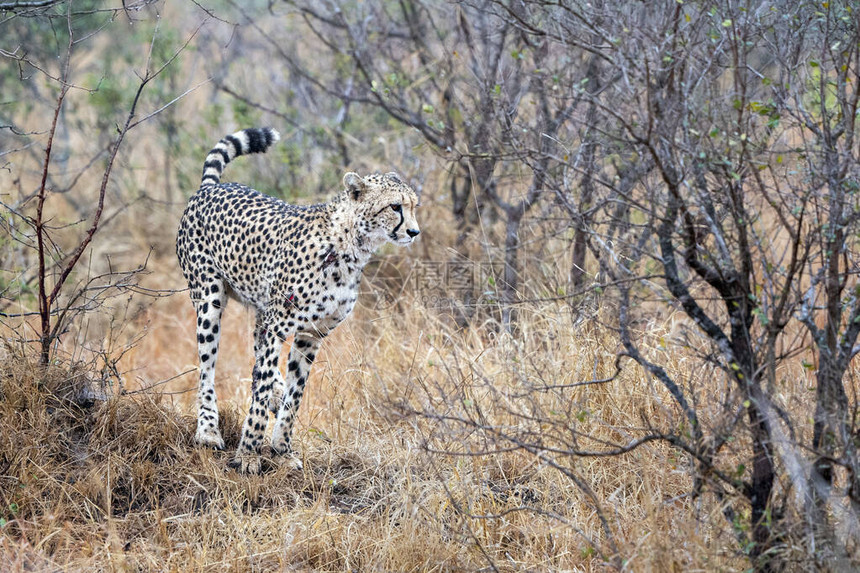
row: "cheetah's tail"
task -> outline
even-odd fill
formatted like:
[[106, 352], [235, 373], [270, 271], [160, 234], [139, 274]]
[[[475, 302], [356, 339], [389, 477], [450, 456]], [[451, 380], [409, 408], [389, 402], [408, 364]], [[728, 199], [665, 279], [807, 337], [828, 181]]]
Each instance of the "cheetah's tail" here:
[[221, 139], [209, 153], [206, 158], [204, 165], [201, 187], [208, 185], [216, 185], [220, 183], [222, 173], [226, 165], [238, 156], [254, 153], [261, 153], [266, 151], [272, 144], [280, 139], [280, 134], [272, 128], [250, 128], [228, 135]]

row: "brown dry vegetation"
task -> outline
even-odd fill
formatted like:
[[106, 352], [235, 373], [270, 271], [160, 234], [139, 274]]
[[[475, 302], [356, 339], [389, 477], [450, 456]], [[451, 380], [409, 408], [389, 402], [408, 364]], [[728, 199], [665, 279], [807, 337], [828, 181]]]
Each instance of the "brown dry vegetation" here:
[[[464, 454], [481, 449], [480, 438], [460, 440], [442, 424], [409, 414], [463, 387], [496, 423], [506, 423], [509, 413], [475, 377], [488, 377], [500, 393], [522, 388], [518, 378], [556, 374], [556, 382], [576, 381], [610, 368], [614, 358], [611, 335], [598, 326], [558, 329], [547, 355], [545, 335], [552, 320], [535, 318], [535, 334], [517, 347], [511, 340], [483, 341], [477, 331], [443, 332], [420, 312], [405, 311], [375, 326], [366, 312], [353, 319], [328, 341], [314, 371], [295, 435], [305, 465], [302, 474], [272, 464], [266, 475], [247, 477], [225, 470], [226, 454], [193, 447], [193, 393], [166, 396], [159, 392], [186, 388], [191, 382], [185, 378], [151, 391], [110, 396], [107, 400], [81, 405], [80, 392], [91, 373], [56, 367], [43, 374], [23, 357], [10, 355], [4, 367], [0, 399], [2, 500], [8, 523], [4, 528], [3, 553], [18, 568], [186, 570], [475, 570], [492, 562], [502, 569], [599, 570], [602, 562], [582, 536], [602, 537], [599, 521], [578, 487], [539, 457], [516, 451], [488, 456], [428, 455], [428, 449]], [[718, 508], [706, 500], [690, 500], [690, 477], [665, 445], [647, 445], [624, 457], [569, 462], [602, 500], [621, 552], [631, 570], [735, 569], [741, 562], [728, 550], [730, 532], [712, 528]], [[632, 370], [610, 384], [548, 396], [546, 406], [580, 410], [583, 430], [612, 441], [624, 440], [624, 429], [661, 420], [661, 392], [644, 376]], [[225, 410], [223, 429], [228, 448], [236, 446], [248, 385], [234, 381], [248, 370], [248, 331], [225, 347], [218, 390]], [[155, 373], [173, 363], [181, 368], [193, 352], [190, 339], [168, 311], [151, 317], [150, 331], [132, 359], [147, 377], [151, 371], [138, 361], [147, 356]], [[548, 308], [555, 321], [564, 322], [564, 313]], [[236, 311], [229, 324], [241, 324], [243, 311]], [[163, 306], [184, 305], [176, 296]]]
[[[517, 450], [479, 456], [488, 446], [483, 436], [434, 417], [479, 407], [492, 424], [522, 424], [515, 413], [526, 407], [552, 411], [593, 437], [582, 446], [597, 450], [599, 439], [626, 444], [633, 428], [670, 423], [676, 414], [664, 390], [635, 367], [607, 384], [522, 396], [523, 390], [543, 383], [568, 384], [611, 375], [618, 347], [611, 330], [601, 325], [600, 314], [579, 320], [566, 304], [542, 303], [527, 307], [518, 340], [496, 334], [485, 323], [458, 330], [445, 312], [423, 306], [408, 288], [393, 307], [374, 309], [374, 289], [387, 286], [371, 280], [355, 315], [327, 339], [313, 369], [294, 437], [305, 467], [299, 474], [269, 458], [265, 475], [247, 477], [226, 469], [227, 459], [237, 442], [250, 385], [253, 315], [236, 303], [228, 304], [217, 378], [225, 453], [194, 447], [196, 359], [193, 310], [184, 292], [143, 304], [109, 347], [126, 349], [119, 363], [123, 387], [110, 378], [105, 401], [89, 395], [104, 384], [98, 368], [54, 366], [44, 371], [10, 339], [5, 351], [0, 392], [0, 499], [6, 521], [1, 538], [3, 558], [16, 570], [258, 570], [381, 571], [480, 570], [491, 564], [503, 570], [603, 570], [605, 561], [590, 545], [607, 541], [595, 509], [579, 487], [540, 456]], [[622, 457], [565, 460], [598, 499], [629, 571], [736, 570], [745, 560], [732, 548], [733, 540], [712, 498], [691, 499], [687, 462], [656, 441]], [[426, 257], [432, 261], [454, 233], [443, 228], [445, 212], [431, 204], [422, 208]], [[647, 328], [652, 346], [682, 374], [702, 376], [683, 355], [673, 357], [658, 345], [673, 327], [670, 320]], [[146, 283], [178, 287], [182, 276], [170, 255], [151, 261]], [[75, 354], [78, 335], [65, 339], [68, 354]], [[170, 236], [172, 219], [156, 231]]]
[[[515, 413], [528, 408], [557, 412], [565, 424], [543, 426], [549, 434], [573, 420], [577, 430], [593, 437], [582, 444], [585, 449], [599, 449], [601, 439], [626, 444], [636, 428], [672, 424], [677, 415], [665, 390], [637, 368], [629, 367], [612, 383], [523, 396], [523, 390], [545, 383], [568, 384], [611, 375], [618, 347], [613, 331], [601, 325], [600, 313], [576, 322], [567, 305], [548, 303], [531, 306], [523, 316], [520, 340], [494, 335], [483, 325], [457, 330], [438, 310], [423, 307], [413, 292], [402, 293], [398, 305], [378, 311], [369, 288], [356, 314], [328, 338], [314, 366], [294, 437], [305, 467], [299, 474], [268, 458], [267, 474], [247, 477], [226, 469], [226, 460], [236, 445], [249, 393], [253, 320], [239, 304], [228, 305], [217, 380], [227, 451], [217, 452], [193, 447], [195, 372], [142, 390], [194, 367], [194, 314], [183, 292], [146, 305], [125, 330], [125, 341], [136, 341], [121, 361], [125, 394], [113, 385], [106, 400], [91, 401], [80, 394], [99, 372], [57, 365], [44, 372], [14, 346], [7, 347], [0, 396], [0, 497], [6, 520], [1, 551], [14, 570], [257, 570], [382, 571], [479, 570], [492, 564], [502, 570], [602, 570], [606, 564], [589, 543], [607, 541], [593, 505], [581, 490], [542, 456], [514, 450], [485, 456], [486, 438], [433, 415], [461, 414], [476, 406], [493, 425], [525, 424]], [[628, 571], [738, 570], [745, 563], [713, 497], [691, 498], [688, 464], [665, 444], [652, 442], [625, 456], [587, 459], [561, 458], [596, 495]], [[708, 377], [692, 358], [660, 347], [676, 326], [669, 320], [646, 327], [640, 335], [681, 379]], [[158, 259], [148, 280], [175, 284], [179, 274], [172, 259]], [[799, 362], [782, 383], [802, 386], [808, 383]], [[711, 385], [699, 384], [702, 393], [725, 391], [716, 377]], [[433, 206], [422, 213], [433, 230]], [[803, 388], [791, 387], [786, 395], [803, 395]], [[800, 402], [788, 406], [795, 412], [809, 407]]]
[[[522, 219], [522, 268], [516, 334], [502, 334], [496, 298], [464, 324], [462, 312], [434, 305], [437, 297], [459, 301], [459, 295], [416, 279], [418, 262], [464, 260], [478, 264], [503, 259], [504, 224], [482, 219], [463, 242], [448, 197], [452, 166], [423, 145], [415, 132], [362, 109], [347, 135], [355, 169], [401, 172], [423, 189], [420, 242], [406, 252], [385, 247], [371, 268], [355, 314], [324, 342], [311, 374], [293, 438], [305, 467], [297, 473], [268, 455], [262, 476], [244, 476], [226, 468], [248, 404], [252, 363], [253, 314], [233, 301], [226, 311], [216, 377], [225, 452], [194, 447], [196, 371], [195, 317], [173, 251], [176, 225], [207, 149], [218, 137], [255, 119], [284, 131], [283, 146], [262, 157], [245, 157], [228, 168], [226, 179], [244, 182], [302, 204], [327, 199], [344, 166], [300, 131], [279, 124], [284, 118], [242, 108], [209, 83], [176, 103], [179, 145], [168, 150], [162, 124], [145, 123], [124, 143], [110, 188], [106, 218], [72, 283], [110, 268], [133, 268], [147, 260], [139, 284], [154, 291], [124, 290], [72, 323], [55, 344], [53, 363], [42, 368], [34, 351], [33, 317], [0, 322], [0, 569], [68, 571], [596, 571], [734, 571], [749, 567], [749, 510], [738, 490], [727, 489], [722, 501], [706, 486], [696, 496], [692, 462], [682, 450], [655, 439], [621, 455], [602, 455], [655, 431], [684, 436], [684, 416], [664, 385], [629, 360], [618, 361], [617, 299], [610, 294], [568, 295], [572, 227], [549, 200]], [[709, 349], [684, 315], [672, 313], [661, 288], [642, 287], [631, 328], [641, 351], [682, 386], [705, 427], [718, 427], [740, 399], [728, 376], [702, 359]], [[266, 93], [279, 94], [281, 78], [267, 79], [268, 70], [241, 62], [272, 49], [249, 28], [210, 21], [198, 40], [176, 63], [177, 83], [142, 102], [145, 114], [217, 72], [223, 56], [232, 84], [249, 88], [268, 81]], [[795, 444], [809, 444], [815, 403], [815, 355], [800, 324], [792, 324], [780, 342], [795, 353], [777, 367], [773, 400], [796, 426]], [[93, 94], [72, 91], [64, 148], [72, 154], [57, 160], [54, 187], [70, 183], [113, 132], [113, 115], [87, 106]], [[46, 214], [57, 228], [58, 252], [76, 244], [98, 187], [98, 168], [84, 172], [73, 192], [51, 195]], [[0, 156], [0, 190], [5, 205], [23, 201], [38, 186], [45, 135], [40, 131], [7, 168]], [[17, 302], [5, 312], [34, 309], [32, 286], [20, 277], [32, 271], [32, 252], [13, 241], [11, 225], [2, 243], [3, 297]], [[787, 503], [777, 545], [782, 565], [810, 568], [803, 514]], [[738, 425], [710, 469], [737, 468], [739, 480], [749, 476], [750, 432]], [[81, 83], [98, 83], [98, 66], [119, 36], [110, 28], [75, 56]], [[196, 7], [154, 3], [174, 28], [171, 49], [176, 49], [205, 17]], [[30, 108], [15, 108], [15, 121], [41, 131], [53, 100], [50, 81], [38, 79], [41, 99]], [[529, 185], [527, 168], [505, 164], [505, 191], [517, 199]], [[128, 77], [152, 37], [130, 28]], [[843, 380], [852, 411], [856, 411], [859, 378], [855, 364]], [[780, 472], [776, 484], [786, 500], [795, 495], [788, 472]], [[218, 14], [240, 21], [237, 6], [225, 3]], [[278, 31], [281, 20], [261, 18], [261, 26]], [[726, 519], [725, 507], [740, 508], [735, 524]], [[835, 477], [835, 488], [847, 489], [844, 471]], [[301, 158], [288, 157], [287, 143], [300, 148]], [[324, 119], [308, 128], [335, 131]], [[846, 535], [846, 556], [858, 551]], [[9, 137], [0, 152], [21, 143]], [[775, 250], [785, 240], [773, 230]], [[713, 294], [695, 285], [703, 300]]]
[[[8, 337], [0, 377], [0, 513], [6, 522], [0, 536], [1, 558], [13, 570], [230, 570], [409, 571], [485, 569], [491, 563], [504, 570], [601, 570], [606, 565], [590, 544], [604, 541], [599, 519], [581, 490], [539, 456], [517, 451], [477, 456], [487, 445], [480, 437], [425, 416], [466, 395], [497, 423], [518, 423], [498, 393], [515, 396], [532, 382], [572, 383], [612, 374], [618, 344], [596, 316], [582, 321], [563, 302], [534, 305], [522, 316], [520, 341], [501, 336], [481, 321], [466, 329], [453, 328], [449, 313], [421, 305], [418, 294], [406, 288], [394, 306], [375, 309], [374, 288], [391, 288], [371, 279], [356, 314], [327, 339], [313, 369], [294, 437], [305, 467], [299, 474], [270, 459], [264, 476], [243, 476], [226, 469], [227, 458], [235, 447], [249, 395], [253, 316], [237, 303], [228, 304], [216, 385], [221, 405], [225, 453], [194, 447], [196, 362], [193, 310], [183, 291], [154, 301], [138, 297], [114, 306], [119, 325], [95, 315], [62, 339], [61, 355], [84, 360], [78, 366], [56, 365], [43, 372], [34, 356]], [[601, 500], [619, 550], [631, 570], [736, 569], [744, 560], [731, 549], [730, 531], [711, 525], [720, 522], [716, 505], [689, 498], [690, 477], [668, 447], [654, 442], [625, 457], [567, 461]], [[629, 430], [648, 420], [660, 424], [665, 393], [635, 368], [608, 384], [546, 394], [539, 405], [579, 421], [581, 431], [616, 442], [630, 440]], [[129, 224], [127, 233], [107, 230], [131, 260], [156, 244], [144, 285], [181, 289], [181, 275], [169, 249], [178, 210], [174, 212], [145, 228]], [[408, 276], [410, 256], [442, 261], [453, 237], [444, 208], [430, 201], [422, 207], [423, 243], [406, 254], [381, 256]], [[115, 363], [122, 379], [106, 378], [97, 357], [114, 351], [122, 357]]]

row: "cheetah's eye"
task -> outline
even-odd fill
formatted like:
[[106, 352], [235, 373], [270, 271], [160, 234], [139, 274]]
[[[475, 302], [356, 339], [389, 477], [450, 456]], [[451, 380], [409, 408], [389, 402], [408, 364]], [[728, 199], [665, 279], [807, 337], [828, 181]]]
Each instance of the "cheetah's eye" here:
[[396, 212], [399, 213], [402, 211], [402, 205], [400, 204], [393, 204], [389, 206]]

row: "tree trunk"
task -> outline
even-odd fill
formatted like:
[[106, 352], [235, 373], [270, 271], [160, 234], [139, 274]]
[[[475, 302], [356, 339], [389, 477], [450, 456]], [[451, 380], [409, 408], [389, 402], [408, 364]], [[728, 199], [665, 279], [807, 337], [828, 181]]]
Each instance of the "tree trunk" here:
[[520, 245], [519, 230], [523, 214], [519, 213], [506, 212], [505, 241], [504, 268], [504, 277], [501, 285], [502, 315], [502, 327], [505, 332], [514, 333], [516, 329], [517, 317], [516, 305], [519, 274], [518, 256]]
[[[591, 206], [594, 195], [594, 175], [597, 168], [595, 160], [596, 154], [597, 138], [593, 129], [589, 127], [583, 138], [581, 158], [584, 172], [581, 183], [581, 192], [574, 223], [574, 238], [572, 254], [570, 280], [574, 290], [581, 288], [585, 280], [585, 262], [587, 251], [587, 234], [591, 221], [585, 214]], [[589, 61], [585, 76], [588, 88], [593, 95], [601, 90], [601, 85], [598, 66], [600, 62], [596, 56], [592, 56]], [[591, 118], [598, 116], [597, 102], [593, 99], [588, 107], [587, 116]], [[596, 35], [592, 41], [599, 41]]]
[[585, 280], [585, 263], [587, 247], [586, 240], [590, 222], [583, 213], [589, 209], [594, 193], [593, 175], [595, 168], [595, 148], [596, 144], [591, 138], [587, 138], [583, 145], [582, 159], [585, 172], [581, 184], [581, 195], [574, 221], [574, 238], [572, 250], [570, 281], [574, 291], [582, 287]]
[[816, 405], [814, 416], [813, 439], [813, 447], [819, 456], [813, 467], [816, 474], [828, 488], [832, 483], [833, 475], [833, 465], [831, 460], [837, 457], [838, 431], [837, 426], [841, 423], [842, 411], [841, 406], [847, 403], [847, 399], [841, 379], [841, 374], [835, 367], [834, 360], [829, 349], [821, 349], [817, 376]]
[[754, 399], [748, 409], [748, 416], [752, 437], [753, 461], [751, 490], [749, 496], [751, 512], [752, 539], [754, 543], [750, 552], [750, 560], [757, 571], [773, 571], [775, 565], [767, 555], [768, 549], [773, 545], [772, 532], [772, 523], [773, 517], [770, 499], [775, 477], [772, 446], [764, 417]]

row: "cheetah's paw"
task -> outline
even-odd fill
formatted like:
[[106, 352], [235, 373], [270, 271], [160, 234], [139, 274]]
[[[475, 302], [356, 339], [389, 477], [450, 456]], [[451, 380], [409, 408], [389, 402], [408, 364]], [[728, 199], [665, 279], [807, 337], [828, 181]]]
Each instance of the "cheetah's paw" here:
[[198, 425], [194, 440], [196, 444], [200, 446], [213, 448], [217, 450], [224, 450], [224, 441], [217, 429], [209, 427], [199, 427]]
[[253, 475], [260, 474], [261, 468], [261, 457], [257, 454], [236, 454], [234, 458], [229, 461], [227, 465], [231, 468], [236, 470], [240, 473]]
[[285, 440], [282, 440], [272, 444], [272, 452], [282, 458], [281, 465], [285, 465], [290, 469], [298, 471], [302, 470], [303, 466], [302, 462], [293, 450], [292, 450], [289, 442]]
[[282, 464], [291, 470], [299, 472], [303, 471], [303, 466], [302, 462], [295, 453], [290, 453], [283, 457]]

